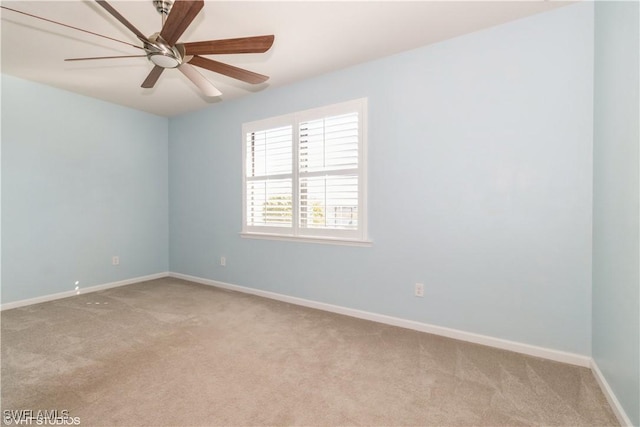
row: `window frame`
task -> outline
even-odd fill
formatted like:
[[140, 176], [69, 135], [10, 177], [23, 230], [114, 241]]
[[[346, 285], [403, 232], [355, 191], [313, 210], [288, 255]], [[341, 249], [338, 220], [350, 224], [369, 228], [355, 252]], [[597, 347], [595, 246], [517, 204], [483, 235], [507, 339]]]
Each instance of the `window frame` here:
[[[368, 106], [367, 97], [264, 119], [250, 122], [243, 123], [242, 128], [242, 226], [241, 237], [250, 238], [339, 244], [357, 246], [370, 246], [371, 242], [368, 237], [367, 182], [367, 114]], [[358, 112], [358, 165], [357, 169], [358, 187], [358, 226], [356, 230], [329, 229], [319, 229], [300, 227], [299, 219], [300, 211], [299, 201], [300, 193], [300, 175], [306, 175], [300, 173], [299, 156], [300, 141], [299, 136], [301, 123], [349, 113]], [[284, 126], [291, 126], [292, 132], [292, 168], [291, 172], [292, 204], [292, 227], [262, 226], [251, 226], [247, 224], [247, 186], [250, 177], [247, 177], [247, 137], [248, 133], [265, 131]], [[340, 175], [329, 171], [325, 174], [314, 172], [313, 175], [324, 176]]]

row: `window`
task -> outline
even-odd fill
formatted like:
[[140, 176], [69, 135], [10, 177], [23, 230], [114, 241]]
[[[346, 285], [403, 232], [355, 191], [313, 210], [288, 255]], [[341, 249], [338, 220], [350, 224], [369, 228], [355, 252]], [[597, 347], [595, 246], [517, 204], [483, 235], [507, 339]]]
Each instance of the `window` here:
[[366, 99], [353, 101], [244, 124], [243, 129], [244, 184], [243, 211], [243, 236], [248, 237], [312, 239], [342, 243], [366, 243], [366, 141], [365, 137], [366, 113]]

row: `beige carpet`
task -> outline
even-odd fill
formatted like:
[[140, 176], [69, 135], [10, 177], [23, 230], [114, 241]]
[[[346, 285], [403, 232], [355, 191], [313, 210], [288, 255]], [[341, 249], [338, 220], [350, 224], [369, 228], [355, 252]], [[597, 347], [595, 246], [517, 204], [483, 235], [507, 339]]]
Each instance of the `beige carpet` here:
[[590, 370], [463, 342], [172, 279], [162, 279], [2, 312], [2, 410], [68, 410], [71, 417], [80, 417], [81, 425], [156, 425], [194, 426], [227, 425], [426, 425], [451, 426], [484, 425], [533, 425], [592, 426], [618, 425]]

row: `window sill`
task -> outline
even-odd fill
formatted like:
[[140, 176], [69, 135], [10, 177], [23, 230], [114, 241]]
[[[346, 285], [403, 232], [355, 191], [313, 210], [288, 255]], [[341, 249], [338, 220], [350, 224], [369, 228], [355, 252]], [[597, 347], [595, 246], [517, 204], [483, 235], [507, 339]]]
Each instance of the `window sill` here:
[[241, 232], [240, 235], [243, 238], [265, 240], [269, 240], [286, 241], [308, 243], [314, 243], [347, 246], [364, 247], [369, 247], [373, 246], [373, 242], [369, 240], [343, 239], [327, 237], [293, 236], [289, 236], [277, 234], [246, 232]]

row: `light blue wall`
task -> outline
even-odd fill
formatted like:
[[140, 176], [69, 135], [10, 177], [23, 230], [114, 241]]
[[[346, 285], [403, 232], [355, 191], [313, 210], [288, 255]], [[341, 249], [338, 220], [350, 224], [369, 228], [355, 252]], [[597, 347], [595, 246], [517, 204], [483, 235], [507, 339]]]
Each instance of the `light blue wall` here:
[[[218, 105], [201, 111], [169, 120], [170, 197], [170, 266], [172, 271], [285, 294], [587, 355], [591, 352], [591, 273], [593, 90], [593, 4], [574, 5], [459, 38]], [[371, 248], [241, 239], [241, 123], [361, 97], [369, 98], [369, 196]], [[425, 282], [425, 298], [413, 297], [413, 283]], [[227, 267], [218, 266], [221, 255], [227, 256]]]
[[[73, 290], [76, 279], [85, 287], [168, 271], [168, 123], [166, 118], [155, 116], [8, 76], [2, 75], [2, 303]], [[120, 266], [111, 265], [111, 255], [120, 255]]]
[[640, 425], [640, 252], [639, 248], [640, 228], [640, 180], [639, 176], [640, 148], [640, 10], [638, 2], [597, 2], [595, 8], [595, 75], [593, 257], [593, 357], [634, 425]]

